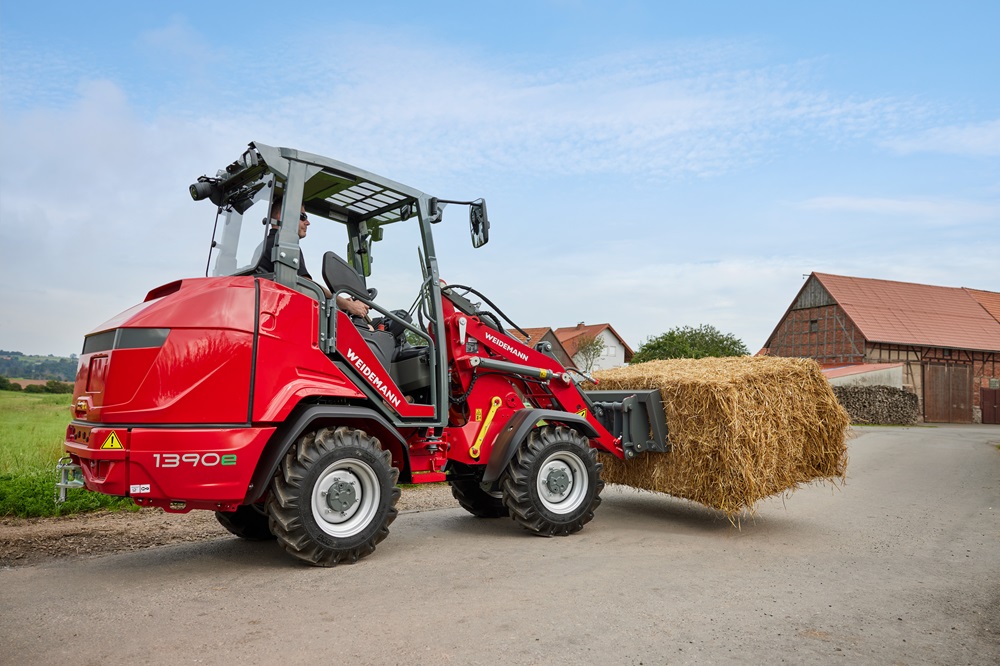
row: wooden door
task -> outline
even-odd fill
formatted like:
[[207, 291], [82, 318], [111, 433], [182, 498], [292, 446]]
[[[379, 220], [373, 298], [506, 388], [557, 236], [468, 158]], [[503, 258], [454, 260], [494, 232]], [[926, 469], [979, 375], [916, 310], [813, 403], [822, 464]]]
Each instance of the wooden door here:
[[985, 424], [1000, 424], [1000, 389], [981, 388], [980, 392], [982, 413], [982, 422]]
[[939, 364], [926, 364], [924, 368], [924, 421], [929, 422], [958, 423], [972, 423], [972, 367], [967, 365]]

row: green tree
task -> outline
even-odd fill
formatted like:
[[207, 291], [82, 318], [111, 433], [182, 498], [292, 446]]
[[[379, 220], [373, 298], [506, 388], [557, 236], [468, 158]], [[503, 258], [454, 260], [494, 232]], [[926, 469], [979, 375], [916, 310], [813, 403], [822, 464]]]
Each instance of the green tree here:
[[676, 327], [657, 337], [651, 337], [644, 341], [629, 363], [634, 364], [659, 359], [720, 357], [744, 356], [750, 354], [743, 342], [731, 334], [724, 334], [711, 325], [702, 325], [696, 328], [688, 326]]

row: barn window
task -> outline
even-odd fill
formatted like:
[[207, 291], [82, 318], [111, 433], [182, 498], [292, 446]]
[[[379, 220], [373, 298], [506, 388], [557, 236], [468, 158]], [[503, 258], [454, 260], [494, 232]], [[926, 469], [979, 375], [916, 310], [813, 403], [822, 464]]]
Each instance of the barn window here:
[[818, 324], [818, 319], [811, 319], [809, 322], [809, 332], [818, 332], [819, 329]]

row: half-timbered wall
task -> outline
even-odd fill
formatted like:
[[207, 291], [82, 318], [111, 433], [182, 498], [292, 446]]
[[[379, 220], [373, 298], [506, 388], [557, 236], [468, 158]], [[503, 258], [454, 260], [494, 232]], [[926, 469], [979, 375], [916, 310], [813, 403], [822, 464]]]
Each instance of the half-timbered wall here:
[[840, 306], [832, 304], [790, 310], [770, 341], [768, 353], [775, 356], [813, 358], [822, 365], [845, 365], [865, 362], [865, 340]]

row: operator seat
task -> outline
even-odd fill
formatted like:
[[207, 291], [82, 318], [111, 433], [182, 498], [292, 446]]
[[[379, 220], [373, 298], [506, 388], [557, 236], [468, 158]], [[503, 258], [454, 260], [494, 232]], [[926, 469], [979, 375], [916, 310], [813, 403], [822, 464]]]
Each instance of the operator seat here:
[[[343, 292], [359, 294], [368, 294], [370, 299], [374, 299], [378, 290], [366, 288], [363, 280], [351, 265], [332, 251], [328, 251], [323, 256], [322, 272], [324, 281], [334, 297], [339, 293]], [[362, 337], [385, 368], [390, 369], [395, 342], [392, 335], [383, 331], [369, 331], [367, 325], [367, 321], [357, 317], [352, 317]]]

